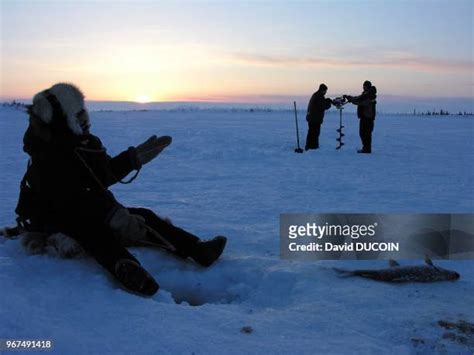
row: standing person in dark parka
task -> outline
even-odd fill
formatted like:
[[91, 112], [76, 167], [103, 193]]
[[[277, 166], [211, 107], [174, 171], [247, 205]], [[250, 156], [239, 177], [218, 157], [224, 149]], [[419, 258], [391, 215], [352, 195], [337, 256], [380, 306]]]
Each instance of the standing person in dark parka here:
[[325, 111], [331, 107], [332, 100], [324, 97], [328, 89], [325, 84], [320, 84], [318, 91], [313, 94], [309, 102], [308, 106], [306, 119], [308, 123], [308, 130], [306, 142], [305, 146], [305, 150], [314, 149], [319, 149], [319, 138], [321, 126], [323, 122]]
[[29, 107], [30, 123], [24, 137], [24, 150], [30, 157], [28, 168], [21, 184], [20, 198], [16, 209], [19, 224], [25, 232], [46, 234], [63, 233], [76, 240], [86, 252], [113, 275], [126, 289], [139, 294], [150, 296], [157, 292], [159, 285], [126, 248], [128, 246], [162, 246], [183, 258], [190, 257], [199, 264], [206, 267], [212, 264], [222, 253], [226, 242], [226, 237], [217, 237], [208, 241], [201, 241], [197, 236], [177, 227], [145, 208], [128, 208], [119, 203], [110, 190], [110, 186], [120, 181], [133, 170], [138, 170], [157, 156], [172, 141], [170, 136], [157, 137], [153, 136], [138, 146], [129, 148], [113, 158], [108, 155], [99, 138], [89, 132], [89, 116], [84, 104], [84, 97], [81, 91], [73, 85], [61, 83], [39, 93], [33, 99], [33, 104]]
[[360, 96], [354, 97], [345, 95], [348, 101], [358, 106], [357, 113], [360, 121], [359, 128], [359, 133], [362, 143], [362, 148], [356, 152], [363, 153], [370, 154], [372, 149], [372, 134], [374, 127], [374, 122], [376, 114], [376, 103], [377, 91], [370, 81], [365, 81], [363, 85], [363, 92]]

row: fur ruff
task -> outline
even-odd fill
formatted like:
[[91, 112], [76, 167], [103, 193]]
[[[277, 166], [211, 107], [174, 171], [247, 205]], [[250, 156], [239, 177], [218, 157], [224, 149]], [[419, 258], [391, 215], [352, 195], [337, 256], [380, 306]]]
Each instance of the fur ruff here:
[[49, 234], [33, 232], [27, 232], [22, 235], [21, 242], [27, 253], [31, 255], [38, 254], [47, 254], [53, 256], [64, 258], [72, 258], [84, 256], [85, 252], [81, 246], [72, 238], [64, 234], [60, 233]]
[[[48, 91], [55, 96], [60, 104], [63, 111], [67, 118], [67, 123], [72, 132], [78, 135], [82, 135], [83, 131], [77, 116], [79, 112], [86, 110], [84, 100], [84, 96], [80, 89], [72, 84], [66, 83], [59, 83], [52, 86]], [[53, 116], [53, 108], [47, 99], [46, 89], [36, 94], [33, 99], [32, 112], [44, 122], [47, 124], [51, 123]]]

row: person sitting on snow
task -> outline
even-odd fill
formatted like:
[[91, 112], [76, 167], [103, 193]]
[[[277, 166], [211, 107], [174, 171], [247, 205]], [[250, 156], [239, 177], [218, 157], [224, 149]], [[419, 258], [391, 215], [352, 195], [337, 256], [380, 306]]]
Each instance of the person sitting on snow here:
[[89, 132], [90, 124], [82, 93], [75, 85], [60, 83], [35, 95], [32, 104], [28, 109], [30, 120], [29, 126], [24, 136], [24, 150], [31, 158], [21, 185], [20, 198], [16, 209], [19, 224], [25, 231], [45, 234], [62, 233], [75, 239], [85, 251], [107, 270], [128, 290], [143, 295], [151, 296], [157, 292], [160, 286], [125, 247], [130, 246], [160, 246], [183, 258], [189, 257], [202, 266], [210, 266], [223, 252], [227, 239], [221, 236], [205, 241], [159, 217], [151, 210], [143, 208], [128, 208], [119, 203], [108, 187], [118, 182], [134, 170], [138, 171], [171, 143], [171, 136], [153, 137], [135, 147], [131, 147], [111, 159], [99, 138]]

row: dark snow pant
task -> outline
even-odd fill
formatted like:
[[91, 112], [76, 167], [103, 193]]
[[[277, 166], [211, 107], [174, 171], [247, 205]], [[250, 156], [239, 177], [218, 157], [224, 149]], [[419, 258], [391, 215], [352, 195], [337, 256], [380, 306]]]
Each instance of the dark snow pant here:
[[[90, 255], [100, 264], [115, 276], [115, 263], [121, 259], [128, 259], [133, 260], [139, 264], [140, 263], [126, 248], [114, 234], [112, 230], [106, 225], [89, 224], [77, 225], [62, 231], [74, 238], [83, 248], [86, 252]], [[153, 211], [143, 208], [128, 208], [130, 213], [140, 215], [145, 219], [146, 224], [157, 232], [165, 239], [177, 249], [173, 253], [181, 257], [185, 258], [192, 255], [192, 250], [199, 239], [198, 237], [175, 226], [157, 216]]]
[[305, 147], [306, 150], [311, 149], [315, 149], [319, 148], [319, 138], [321, 126], [320, 122], [309, 121], [308, 124], [308, 129]]
[[129, 213], [142, 216], [145, 220], [146, 224], [161, 235], [168, 242], [176, 248], [175, 254], [185, 258], [191, 255], [194, 247], [199, 240], [198, 237], [182, 229], [175, 226], [158, 216], [151, 210], [143, 208], [128, 208]]
[[372, 133], [374, 128], [374, 119], [366, 118], [361, 118], [360, 121], [359, 130], [359, 134], [361, 139], [362, 145], [362, 150], [365, 152], [371, 152], [372, 137]]
[[66, 234], [74, 238], [90, 256], [91, 256], [101, 265], [108, 270], [111, 274], [115, 275], [115, 265], [118, 260], [123, 259], [129, 259], [141, 264], [125, 247], [123, 247], [110, 228], [104, 224], [103, 226], [93, 225], [77, 226], [69, 231], [65, 231]]

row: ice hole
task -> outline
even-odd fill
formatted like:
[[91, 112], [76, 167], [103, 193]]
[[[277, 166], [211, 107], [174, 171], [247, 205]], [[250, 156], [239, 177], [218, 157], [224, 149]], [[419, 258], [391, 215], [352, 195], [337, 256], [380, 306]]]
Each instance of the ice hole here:
[[191, 306], [200, 306], [206, 304], [229, 304], [233, 303], [240, 302], [240, 298], [239, 295], [233, 294], [224, 290], [209, 289], [205, 289], [200, 287], [192, 287], [186, 288], [182, 287], [177, 289], [167, 290], [171, 292], [171, 293], [175, 302], [178, 304], [182, 304], [184, 302], [188, 303]]

